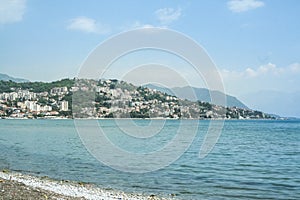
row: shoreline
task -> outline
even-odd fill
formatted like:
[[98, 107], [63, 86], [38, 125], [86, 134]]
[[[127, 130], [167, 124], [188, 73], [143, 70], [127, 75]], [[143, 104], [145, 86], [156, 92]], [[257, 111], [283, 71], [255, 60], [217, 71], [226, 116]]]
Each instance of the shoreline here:
[[169, 120], [171, 121], [176, 120], [180, 121], [181, 120], [187, 120], [196, 121], [194, 120], [201, 121], [251, 121], [260, 120], [264, 121], [264, 120], [268, 121], [272, 121], [293, 120], [300, 120], [300, 117], [299, 119], [297, 118], [293, 119], [287, 118], [281, 117], [283, 118], [246, 118], [242, 119], [232, 118], [58, 118], [46, 118], [48, 117], [42, 118], [10, 118], [12, 117], [2, 118], [0, 116], [0, 120]]
[[154, 195], [148, 195], [136, 193], [125, 192], [116, 190], [100, 188], [93, 184], [63, 180], [60, 181], [52, 179], [48, 177], [41, 177], [23, 174], [15, 172], [10, 172], [6, 170], [0, 170], [0, 199], [49, 199], [72, 200], [97, 200], [101, 199], [106, 200], [170, 200], [175, 198], [167, 198], [161, 197]]

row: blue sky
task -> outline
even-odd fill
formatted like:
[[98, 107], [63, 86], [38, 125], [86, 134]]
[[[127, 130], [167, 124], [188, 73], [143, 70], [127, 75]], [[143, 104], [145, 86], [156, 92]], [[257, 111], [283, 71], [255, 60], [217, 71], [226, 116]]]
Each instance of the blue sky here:
[[[226, 90], [229, 94], [240, 96], [262, 90], [275, 90], [293, 93], [299, 92], [300, 76], [300, 25], [299, 21], [300, 0], [245, 0], [191, 1], [137, 1], [132, 0], [124, 1], [106, 1], [90, 0], [86, 1], [72, 0], [53, 0], [49, 1], [29, 0], [0, 0], [0, 72], [13, 76], [36, 80], [49, 81], [63, 78], [76, 76], [81, 64], [88, 55], [97, 45], [113, 35], [134, 28], [151, 26], [158, 27], [166, 27], [186, 34], [204, 47], [218, 67], [223, 78]], [[198, 86], [195, 80], [194, 85]]]

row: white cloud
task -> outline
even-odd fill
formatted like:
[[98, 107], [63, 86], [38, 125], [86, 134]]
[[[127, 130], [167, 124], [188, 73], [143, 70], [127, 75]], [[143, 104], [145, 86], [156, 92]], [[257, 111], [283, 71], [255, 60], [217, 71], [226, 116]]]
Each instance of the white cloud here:
[[254, 77], [258, 75], [257, 74], [256, 71], [250, 68], [247, 68], [243, 74], [242, 72], [242, 75], [245, 74], [250, 77]]
[[0, 0], [0, 24], [4, 24], [17, 22], [22, 20], [26, 9], [26, 0]]
[[300, 73], [300, 63], [295, 63], [291, 65], [290, 64], [289, 69], [292, 71], [290, 72], [296, 73]]
[[135, 21], [135, 22], [128, 26], [125, 27], [127, 28], [122, 28], [126, 30], [129, 29], [144, 28], [153, 28], [154, 26], [150, 24], [144, 24], [139, 21]]
[[260, 66], [258, 69], [247, 68], [244, 74], [247, 77], [254, 77], [262, 75], [267, 74], [279, 75], [280, 74], [284, 71], [286, 71], [282, 68], [278, 68], [275, 64], [269, 63], [268, 64]]
[[247, 68], [241, 71], [233, 70], [221, 70], [221, 73], [224, 83], [227, 92], [236, 96], [262, 90], [275, 90], [289, 92], [299, 91], [300, 77], [300, 63], [294, 63], [288, 66], [283, 67], [279, 67], [272, 63], [268, 63], [268, 64], [260, 66], [256, 68]]
[[181, 8], [176, 9], [172, 8], [163, 8], [155, 11], [155, 14], [157, 18], [160, 22], [160, 23], [164, 25], [172, 23], [174, 21], [178, 20], [182, 14], [181, 12]]
[[249, 10], [254, 9], [261, 7], [263, 7], [265, 5], [263, 1], [257, 0], [231, 0], [227, 2], [227, 4], [228, 8], [233, 12], [238, 12], [236, 13], [244, 12]]
[[120, 27], [119, 28], [120, 31], [126, 31], [135, 29], [144, 28], [144, 29], [149, 28], [149, 29], [152, 28], [167, 28], [167, 26], [165, 25], [161, 25], [159, 26], [151, 24], [143, 23], [138, 20], [134, 21], [130, 23], [128, 23]]
[[83, 16], [82, 16], [70, 20], [70, 24], [67, 27], [67, 29], [81, 31], [89, 33], [94, 33], [105, 34], [109, 32], [109, 28], [105, 25], [99, 23], [94, 19]]
[[256, 69], [252, 68], [248, 68], [243, 71], [236, 71], [222, 70], [222, 73], [223, 77], [228, 78], [253, 78], [261, 76], [278, 76], [291, 74], [294, 75], [297, 73], [300, 73], [300, 63], [294, 63], [286, 67], [277, 67], [275, 64], [269, 63], [268, 64], [260, 66], [257, 68]]
[[169, 24], [179, 19], [182, 14], [181, 12], [181, 8], [173, 9], [175, 8], [163, 8], [156, 10], [154, 13], [159, 23], [153, 24], [144, 23], [138, 20], [136, 20], [130, 23], [125, 24], [125, 25], [120, 27], [120, 30], [125, 31], [134, 29], [139, 28], [151, 28], [156, 27], [163, 28], [167, 28]]

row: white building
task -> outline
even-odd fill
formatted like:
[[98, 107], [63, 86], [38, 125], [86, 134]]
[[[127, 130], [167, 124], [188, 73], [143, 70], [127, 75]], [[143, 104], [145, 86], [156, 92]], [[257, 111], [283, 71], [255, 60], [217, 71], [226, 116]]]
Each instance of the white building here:
[[33, 108], [32, 110], [38, 112], [42, 111], [41, 110], [41, 106], [39, 104], [35, 104], [34, 103]]
[[52, 111], [52, 106], [44, 105], [46, 106], [41, 106], [41, 111]]
[[68, 101], [61, 101], [60, 104], [60, 110], [63, 111], [68, 111]]
[[35, 110], [34, 109], [34, 106], [36, 102], [32, 101], [25, 101], [25, 104], [28, 110], [29, 109], [31, 111]]
[[66, 87], [54, 87], [56, 88], [52, 88], [50, 93], [53, 95], [55, 94], [60, 95], [68, 93], [68, 88]]
[[17, 106], [21, 108], [22, 109], [26, 109], [26, 104], [22, 102], [17, 102]]

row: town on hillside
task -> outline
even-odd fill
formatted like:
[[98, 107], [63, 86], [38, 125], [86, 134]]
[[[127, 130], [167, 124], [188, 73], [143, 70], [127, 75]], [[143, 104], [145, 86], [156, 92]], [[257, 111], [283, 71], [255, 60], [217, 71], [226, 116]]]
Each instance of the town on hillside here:
[[0, 114], [1, 118], [19, 118], [23, 119], [44, 118], [136, 118], [161, 118], [184, 119], [271, 119], [272, 117], [260, 111], [255, 111], [248, 109], [233, 107], [227, 107], [215, 105], [205, 102], [198, 101], [194, 102], [187, 100], [180, 99], [175, 96], [169, 95], [154, 89], [134, 85], [123, 81], [115, 80], [68, 79], [61, 80], [49, 83], [37, 82], [16, 83], [11, 81], [0, 81]]

